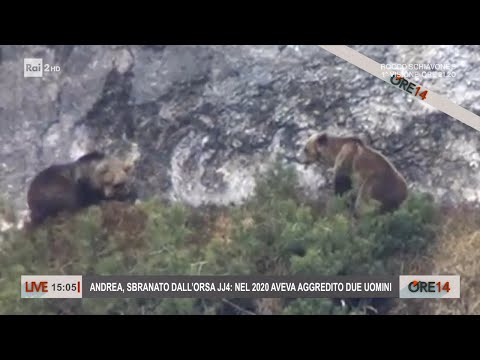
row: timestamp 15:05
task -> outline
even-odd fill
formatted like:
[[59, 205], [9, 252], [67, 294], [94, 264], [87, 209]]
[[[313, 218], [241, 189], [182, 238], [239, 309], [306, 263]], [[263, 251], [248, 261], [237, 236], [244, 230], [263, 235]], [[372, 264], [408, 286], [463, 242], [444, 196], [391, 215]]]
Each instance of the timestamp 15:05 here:
[[80, 282], [76, 282], [78, 283], [52, 283], [52, 290], [55, 291], [65, 291], [69, 292], [71, 291], [78, 292], [76, 291], [80, 292]]

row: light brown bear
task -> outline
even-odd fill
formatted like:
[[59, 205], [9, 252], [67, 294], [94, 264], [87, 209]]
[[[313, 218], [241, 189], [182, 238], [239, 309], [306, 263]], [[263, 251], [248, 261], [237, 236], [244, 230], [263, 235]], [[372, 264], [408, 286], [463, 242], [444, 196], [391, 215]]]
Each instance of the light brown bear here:
[[123, 200], [128, 198], [134, 193], [128, 189], [127, 182], [133, 165], [113, 157], [108, 157], [102, 153], [96, 151], [87, 154], [70, 163], [52, 165], [36, 175], [29, 187], [27, 198], [32, 225], [40, 224], [48, 217], [56, 215], [63, 211], [72, 212], [110, 199]]
[[304, 148], [300, 161], [307, 165], [315, 162], [324, 163], [333, 168], [335, 188], [335, 194], [342, 194], [349, 190], [350, 180], [356, 195], [355, 208], [355, 215], [361, 215], [364, 206], [377, 205], [380, 213], [397, 210], [406, 199], [408, 195], [408, 190], [405, 178], [399, 172], [389, 160], [379, 152], [366, 145], [364, 141], [355, 136], [345, 137], [333, 136], [326, 133], [316, 133], [309, 138]]

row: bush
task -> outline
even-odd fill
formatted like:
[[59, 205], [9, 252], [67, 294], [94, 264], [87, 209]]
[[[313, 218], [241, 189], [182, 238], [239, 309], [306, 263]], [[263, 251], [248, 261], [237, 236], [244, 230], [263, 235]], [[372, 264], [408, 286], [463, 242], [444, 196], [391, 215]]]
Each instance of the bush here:
[[233, 208], [217, 208], [213, 207], [194, 209], [180, 204], [166, 205], [154, 199], [136, 206], [120, 203], [106, 203], [99, 207], [92, 207], [73, 216], [53, 219], [32, 234], [25, 231], [11, 230], [6, 233], [0, 254], [0, 314], [206, 314], [249, 313], [296, 314], [361, 314], [374, 305], [368, 300], [343, 306], [339, 302], [328, 299], [230, 299], [215, 300], [195, 299], [75, 299], [63, 300], [51, 299], [35, 300], [19, 299], [19, 276], [27, 274], [84, 274], [111, 275], [115, 274], [156, 275], [290, 275], [297, 274], [320, 275], [387, 274], [400, 275], [403, 257], [423, 251], [433, 239], [438, 218], [432, 199], [422, 194], [412, 194], [403, 208], [394, 213], [354, 220], [349, 212], [345, 198], [333, 198], [330, 204], [314, 205], [298, 194], [296, 173], [291, 168], [278, 165], [259, 178], [255, 195], [243, 205]]
[[411, 258], [406, 265], [405, 273], [418, 274], [451, 275], [459, 275], [461, 282], [461, 297], [457, 299], [445, 299], [440, 301], [436, 299], [411, 299], [409, 302], [398, 300], [388, 312], [399, 314], [452, 315], [480, 315], [480, 284], [479, 280], [480, 272], [480, 264], [478, 260], [480, 256], [480, 213], [477, 205], [465, 204], [459, 206], [443, 209], [441, 216], [441, 226], [436, 233], [436, 241], [418, 256]]

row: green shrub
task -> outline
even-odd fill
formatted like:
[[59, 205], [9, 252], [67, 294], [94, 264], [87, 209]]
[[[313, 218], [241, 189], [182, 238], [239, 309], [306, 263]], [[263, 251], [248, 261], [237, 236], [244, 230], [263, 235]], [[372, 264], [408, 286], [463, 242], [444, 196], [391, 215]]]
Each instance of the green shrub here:
[[[292, 169], [278, 164], [263, 176], [259, 176], [255, 195], [240, 207], [219, 209], [205, 208], [193, 209], [180, 204], [166, 205], [154, 199], [136, 206], [119, 203], [107, 203], [99, 207], [92, 207], [73, 216], [53, 219], [33, 233], [13, 229], [5, 233], [0, 250], [0, 314], [213, 314], [236, 313], [234, 308], [244, 308], [246, 313], [256, 310], [256, 300], [152, 299], [34, 299], [20, 299], [20, 276], [25, 274], [168, 275], [176, 274], [181, 275], [337, 275], [400, 274], [401, 258], [411, 253], [422, 252], [433, 239], [437, 219], [435, 206], [428, 196], [421, 194], [412, 194], [403, 208], [391, 214], [353, 219], [344, 198], [332, 198], [331, 204], [315, 205], [298, 195], [296, 174]], [[347, 308], [329, 299], [290, 299], [282, 302], [281, 314], [361, 314], [371, 304], [367, 301]]]

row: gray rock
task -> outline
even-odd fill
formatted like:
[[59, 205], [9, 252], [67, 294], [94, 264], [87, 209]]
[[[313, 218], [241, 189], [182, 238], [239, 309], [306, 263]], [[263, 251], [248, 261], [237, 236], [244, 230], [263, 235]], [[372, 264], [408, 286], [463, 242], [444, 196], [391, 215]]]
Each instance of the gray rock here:
[[[329, 130], [341, 134], [360, 133], [392, 160], [414, 188], [432, 192], [439, 200], [447, 202], [480, 201], [480, 141], [478, 132], [400, 91], [316, 46], [199, 46], [162, 46], [1, 46], [0, 51], [0, 187], [5, 197], [20, 210], [25, 209], [25, 195], [29, 182], [37, 171], [54, 162], [70, 161], [84, 152], [94, 148], [138, 157], [136, 179], [142, 199], [156, 196], [197, 205], [204, 203], [238, 203], [253, 193], [255, 185], [255, 172], [261, 170], [278, 155], [298, 168], [303, 188], [313, 196], [320, 195], [329, 178], [320, 167], [305, 169], [295, 162], [296, 154], [312, 131]], [[455, 77], [435, 79], [418, 79], [426, 86], [470, 110], [478, 113], [480, 109], [480, 54], [478, 46], [353, 46], [356, 50], [382, 63], [435, 63], [455, 65]], [[24, 57], [42, 57], [45, 63], [61, 66], [58, 73], [45, 73], [43, 78], [23, 78], [23, 61]]]

